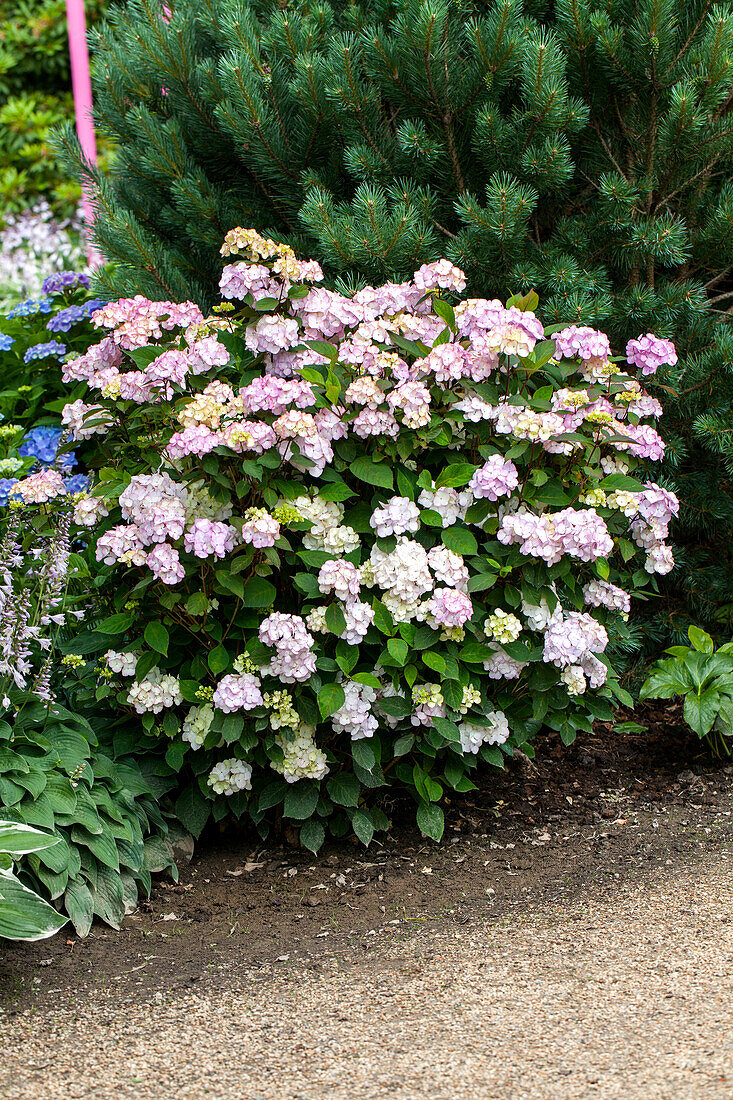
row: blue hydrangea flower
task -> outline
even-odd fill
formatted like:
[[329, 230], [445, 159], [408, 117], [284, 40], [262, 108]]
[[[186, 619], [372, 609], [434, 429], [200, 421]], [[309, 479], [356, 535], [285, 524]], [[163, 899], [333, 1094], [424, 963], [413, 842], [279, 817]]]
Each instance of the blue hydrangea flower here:
[[[18, 454], [22, 457], [32, 456], [45, 465], [51, 465], [55, 462], [63, 429], [55, 426], [36, 426], [27, 433], [18, 449]], [[62, 468], [71, 469], [76, 465], [76, 456], [74, 452], [65, 452], [60, 457], [60, 464]]]
[[7, 506], [9, 500], [11, 488], [18, 482], [17, 478], [0, 478], [0, 507]]
[[68, 494], [72, 494], [85, 491], [89, 488], [90, 480], [88, 476], [81, 474], [77, 474], [64, 479], [64, 483]]
[[82, 273], [67, 271], [53, 273], [45, 279], [42, 284], [42, 292], [46, 295], [51, 295], [79, 287], [89, 288], [90, 283], [89, 277]]
[[24, 361], [26, 364], [34, 360], [49, 357], [61, 358], [66, 352], [66, 346], [55, 341], [51, 341], [46, 343], [41, 343], [28, 348], [24, 355]]
[[51, 298], [46, 297], [41, 299], [28, 299], [22, 302], [11, 310], [7, 315], [8, 319], [19, 317], [24, 317], [33, 316], [39, 313], [48, 313], [52, 311], [53, 303]]
[[0, 332], [0, 351], [8, 351], [11, 347], [15, 341], [12, 337], [4, 333]]
[[72, 305], [60, 311], [47, 322], [46, 328], [53, 332], [68, 332], [72, 325], [84, 320], [86, 315], [82, 307], [78, 305]]
[[107, 299], [93, 299], [80, 305], [72, 305], [62, 310], [50, 319], [46, 326], [51, 332], [68, 332], [73, 325], [89, 318], [94, 311], [108, 304]]
[[86, 317], [91, 317], [92, 313], [99, 309], [106, 307], [109, 303], [109, 299], [100, 298], [92, 299], [82, 304], [81, 308], [84, 312]]

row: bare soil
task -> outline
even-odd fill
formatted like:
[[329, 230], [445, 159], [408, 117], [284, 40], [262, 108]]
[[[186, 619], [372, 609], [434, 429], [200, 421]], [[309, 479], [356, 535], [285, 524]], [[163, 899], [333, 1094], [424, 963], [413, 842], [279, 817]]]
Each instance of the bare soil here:
[[327, 846], [317, 857], [284, 844], [261, 845], [253, 836], [228, 827], [207, 835], [175, 884], [158, 879], [151, 898], [126, 920], [120, 932], [96, 924], [85, 941], [65, 933], [39, 944], [6, 946], [0, 956], [0, 1019], [7, 1021], [61, 1005], [88, 1004], [96, 992], [113, 993], [115, 1004], [148, 1003], [155, 997], [227, 991], [234, 969], [296, 966], [313, 972], [338, 960], [347, 970], [373, 957], [378, 970], [380, 949], [404, 942], [415, 930], [445, 932], [480, 923], [506, 928], [536, 907], [575, 905], [591, 893], [596, 900], [683, 864], [694, 874], [695, 861], [726, 860], [733, 846], [733, 766], [711, 760], [704, 745], [681, 727], [675, 706], [638, 711], [632, 718], [646, 727], [642, 733], [600, 725], [592, 735], [567, 748], [552, 737], [538, 743], [536, 760], [515, 759], [504, 772], [485, 771], [476, 792], [450, 800], [444, 841], [437, 845], [424, 840], [408, 822], [407, 808], [399, 801], [387, 807], [395, 822], [391, 835], [366, 850], [356, 843]]

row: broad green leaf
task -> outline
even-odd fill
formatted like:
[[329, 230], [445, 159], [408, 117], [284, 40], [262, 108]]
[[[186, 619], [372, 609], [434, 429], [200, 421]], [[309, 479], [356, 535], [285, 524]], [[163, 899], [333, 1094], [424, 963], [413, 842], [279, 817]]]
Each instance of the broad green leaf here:
[[167, 628], [161, 623], [157, 621], [148, 622], [144, 631], [144, 639], [153, 651], [167, 657], [169, 641], [169, 634]]
[[470, 555], [475, 555], [478, 551], [478, 545], [476, 539], [472, 533], [464, 528], [455, 526], [442, 530], [441, 537], [444, 545], [451, 550], [458, 554], [463, 556]]
[[330, 778], [327, 784], [327, 791], [335, 804], [347, 807], [357, 807], [361, 788], [359, 783], [354, 775], [347, 773], [340, 773]]
[[212, 803], [204, 797], [197, 783], [190, 783], [181, 793], [176, 800], [175, 805], [176, 816], [185, 829], [198, 839], [209, 817]]
[[323, 825], [316, 817], [304, 822], [300, 829], [299, 839], [302, 845], [315, 854], [319, 851], [323, 844], [325, 839], [325, 830]]
[[374, 825], [371, 816], [367, 811], [356, 809], [351, 816], [351, 823], [355, 834], [364, 846], [368, 847], [374, 835]]
[[207, 662], [212, 675], [217, 676], [221, 675], [229, 666], [229, 655], [225, 647], [220, 644], [213, 649], [208, 655]]
[[409, 654], [409, 648], [406, 642], [402, 638], [388, 638], [387, 644], [387, 648], [390, 655], [400, 666], [404, 665], [408, 658]]
[[128, 612], [112, 615], [95, 626], [95, 631], [102, 634], [113, 635], [123, 633], [130, 629], [133, 624], [133, 615]]
[[248, 607], [263, 608], [272, 606], [275, 600], [277, 593], [273, 584], [261, 577], [256, 576], [249, 579], [244, 588], [242, 599], [243, 604]]
[[434, 803], [429, 803], [421, 802], [418, 807], [416, 816], [418, 826], [422, 834], [437, 842], [442, 838], [445, 824], [443, 811], [439, 806]]
[[317, 785], [307, 781], [301, 780], [291, 786], [285, 797], [283, 808], [283, 816], [295, 820], [304, 820], [311, 817], [315, 811], [319, 796], [319, 789]]
[[390, 467], [387, 463], [376, 464], [373, 459], [366, 456], [360, 456], [350, 463], [350, 471], [356, 478], [371, 485], [388, 489], [393, 489], [393, 475]]
[[328, 683], [323, 685], [318, 694], [318, 705], [321, 717], [325, 719], [331, 716], [343, 706], [345, 702], [345, 695], [344, 690], [341, 684], [333, 683]]
[[714, 643], [712, 637], [705, 631], [693, 625], [688, 628], [688, 636], [693, 647], [698, 651], [707, 654], [712, 654], [714, 650]]
[[448, 465], [439, 475], [435, 482], [436, 488], [445, 487], [459, 487], [468, 484], [476, 471], [477, 467], [467, 463], [458, 463], [456, 464]]
[[79, 937], [84, 938], [88, 935], [91, 927], [94, 912], [92, 895], [90, 889], [82, 879], [77, 878], [69, 881], [64, 897], [64, 906]]

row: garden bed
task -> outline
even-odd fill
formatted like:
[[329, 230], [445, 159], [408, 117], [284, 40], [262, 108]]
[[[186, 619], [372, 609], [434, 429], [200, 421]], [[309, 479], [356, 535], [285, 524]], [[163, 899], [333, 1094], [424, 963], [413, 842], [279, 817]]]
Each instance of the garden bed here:
[[387, 843], [328, 845], [318, 858], [285, 844], [261, 846], [253, 836], [230, 830], [206, 834], [177, 885], [158, 879], [151, 900], [126, 919], [120, 933], [96, 924], [86, 941], [63, 933], [57, 939], [27, 946], [9, 944], [0, 959], [2, 1006], [12, 1015], [112, 988], [122, 1001], [148, 1001], [156, 993], [167, 998], [195, 987], [226, 988], [233, 969], [296, 965], [318, 968], [327, 958], [349, 962], [378, 947], [420, 931], [481, 922], [508, 924], [529, 909], [545, 903], [569, 903], [647, 879], [660, 869], [670, 873], [733, 839], [731, 816], [733, 766], [712, 762], [701, 744], [679, 725], [678, 707], [641, 708], [634, 717], [645, 731], [602, 726], [567, 749], [553, 738], [539, 742], [536, 760], [518, 759], [504, 772], [484, 772], [478, 791], [456, 798], [448, 808], [445, 839], [439, 846], [425, 841], [409, 823], [409, 807], [389, 806], [395, 824]]

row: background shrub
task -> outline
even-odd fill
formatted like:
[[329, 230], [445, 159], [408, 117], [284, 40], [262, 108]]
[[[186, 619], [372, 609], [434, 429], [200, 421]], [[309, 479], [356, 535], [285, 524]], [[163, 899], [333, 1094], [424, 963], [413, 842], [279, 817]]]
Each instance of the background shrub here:
[[667, 597], [657, 635], [683, 630], [691, 614], [718, 629], [733, 621], [731, 592], [733, 340], [727, 311], [733, 299], [733, 192], [729, 181], [732, 164], [733, 26], [730, 2], [633, 0], [460, 4], [434, 0], [403, 0], [395, 5], [244, 2], [180, 0], [166, 25], [154, 0], [138, 0], [112, 13], [96, 37], [95, 87], [100, 123], [121, 147], [117, 165], [99, 191], [101, 248], [117, 265], [104, 277], [112, 289], [212, 303], [218, 278], [217, 251], [222, 234], [234, 224], [258, 225], [321, 259], [329, 274], [346, 280], [400, 278], [443, 253], [466, 270], [472, 292], [501, 296], [534, 288], [542, 295], [547, 320], [603, 324], [618, 346], [647, 328], [675, 337], [683, 354], [661, 377], [667, 414], [668, 463], [683, 503], [677, 527], [684, 567]]
[[[0, 219], [24, 212], [42, 198], [48, 201], [56, 216], [72, 217], [79, 201], [80, 191], [76, 174], [66, 174], [49, 140], [52, 129], [73, 117], [65, 0], [42, 0], [39, 4], [28, 0], [1, 0], [0, 5]], [[106, 6], [98, 0], [85, 3], [87, 22], [94, 23]]]
[[[183, 777], [176, 808], [185, 826], [198, 834], [210, 814], [246, 814], [264, 833], [280, 815], [301, 826], [301, 841], [316, 850], [326, 835], [354, 831], [364, 843], [386, 825], [383, 788], [392, 786], [412, 794], [421, 831], [437, 839], [443, 830], [443, 792], [471, 790], [470, 772], [479, 758], [499, 767], [516, 745], [527, 751], [540, 728], [558, 729], [566, 742], [612, 712], [614, 698], [632, 701], [617, 682], [619, 656], [634, 643], [627, 622], [631, 592], [649, 596], [673, 560], [663, 541], [677, 500], [646, 478], [646, 462], [661, 459], [664, 443], [645, 419], [659, 415], [660, 405], [611, 359], [607, 336], [590, 328], [566, 328], [549, 340], [531, 308], [538, 300], [449, 302], [466, 286], [462, 273], [445, 260], [421, 268], [409, 283], [368, 288], [348, 298], [307, 283], [322, 277], [319, 267], [251, 231], [233, 230], [223, 250], [234, 257], [222, 276], [223, 319], [206, 322], [195, 304], [124, 299], [95, 314], [94, 323], [109, 335], [66, 368], [67, 376], [88, 382], [91, 402], [71, 401], [62, 416], [76, 439], [99, 443], [89, 460], [100, 480], [75, 507], [113, 613], [96, 625], [87, 643], [104, 651], [117, 688], [107, 701], [140, 722], [146, 735], [137, 746], [166, 745], [166, 763]], [[649, 336], [627, 348], [628, 359], [646, 376], [675, 354], [671, 343]]]

